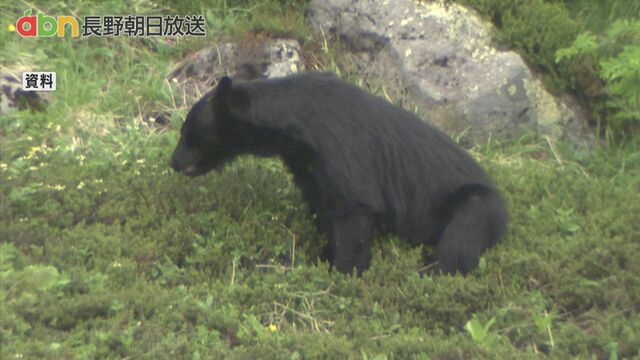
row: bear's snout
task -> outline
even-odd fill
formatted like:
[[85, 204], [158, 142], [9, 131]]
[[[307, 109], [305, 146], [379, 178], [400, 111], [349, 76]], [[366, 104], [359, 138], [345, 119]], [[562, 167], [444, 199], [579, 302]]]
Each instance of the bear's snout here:
[[168, 165], [175, 171], [177, 172], [181, 172], [182, 168], [176, 159], [175, 156], [172, 156], [170, 160]]
[[169, 167], [170, 167], [176, 172], [181, 172], [183, 167], [178, 160], [177, 158], [176, 160], [176, 155], [174, 152], [173, 154], [169, 160]]
[[174, 159], [171, 159], [169, 164], [171, 168], [175, 171], [179, 173], [187, 174], [188, 175], [195, 172], [196, 170], [196, 164], [184, 165], [179, 164], [179, 162]]
[[182, 174], [189, 176], [195, 176], [203, 174], [207, 171], [206, 167], [202, 165], [202, 156], [198, 153], [189, 151], [185, 151], [178, 147], [174, 152], [169, 162], [169, 166], [175, 171]]

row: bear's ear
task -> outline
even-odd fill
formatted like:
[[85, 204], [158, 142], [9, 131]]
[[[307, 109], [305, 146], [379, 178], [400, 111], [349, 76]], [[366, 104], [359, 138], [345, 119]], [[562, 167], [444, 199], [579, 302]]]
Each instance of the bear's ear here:
[[224, 76], [219, 81], [214, 96], [221, 99], [228, 98], [229, 94], [230, 94], [232, 85], [232, 81], [230, 77]]
[[232, 79], [226, 76], [220, 79], [217, 86], [213, 92], [213, 96], [207, 100], [213, 103], [211, 104], [219, 110], [224, 109], [228, 111], [237, 110], [245, 108], [247, 104], [246, 96], [242, 96], [243, 91], [237, 88], [232, 89]]

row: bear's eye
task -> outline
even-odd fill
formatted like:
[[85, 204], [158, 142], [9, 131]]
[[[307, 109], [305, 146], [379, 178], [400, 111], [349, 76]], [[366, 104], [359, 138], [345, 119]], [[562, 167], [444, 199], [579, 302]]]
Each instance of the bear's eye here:
[[203, 150], [207, 148], [213, 140], [210, 131], [208, 131], [207, 127], [199, 124], [196, 127], [196, 124], [192, 124], [186, 128], [182, 135], [184, 139], [186, 147], [195, 148]]
[[186, 141], [187, 134], [186, 136], [186, 134], [187, 132], [184, 126], [183, 126], [180, 131], [180, 137]]
[[190, 147], [194, 147], [199, 130], [197, 128], [197, 123], [192, 120], [189, 116], [187, 118], [181, 127], [180, 131], [180, 135], [186, 145]]
[[182, 134], [184, 138], [185, 142], [186, 145], [190, 147], [195, 147], [197, 144], [197, 133], [192, 127], [185, 129]]

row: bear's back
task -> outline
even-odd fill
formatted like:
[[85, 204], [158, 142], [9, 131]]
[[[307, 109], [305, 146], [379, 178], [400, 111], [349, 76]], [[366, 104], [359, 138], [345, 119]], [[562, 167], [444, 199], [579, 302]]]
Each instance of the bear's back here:
[[414, 114], [342, 80], [330, 73], [303, 73], [284, 78], [246, 82], [237, 86], [249, 100], [249, 120], [258, 125], [277, 129], [309, 147], [318, 161], [313, 170], [321, 187], [338, 194], [348, 201], [369, 206], [375, 211], [391, 214], [397, 228], [407, 228], [407, 233], [413, 231], [420, 218], [427, 218], [434, 203], [442, 201], [448, 194], [467, 184], [491, 184], [486, 173], [471, 157], [442, 131], [424, 122]]

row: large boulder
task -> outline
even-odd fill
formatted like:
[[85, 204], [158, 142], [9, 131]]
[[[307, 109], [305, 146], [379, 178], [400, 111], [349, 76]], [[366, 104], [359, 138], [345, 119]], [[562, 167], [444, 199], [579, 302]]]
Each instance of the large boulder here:
[[558, 139], [566, 139], [577, 145], [592, 143], [585, 116], [578, 108], [549, 94], [528, 68], [519, 55], [512, 51], [499, 50], [491, 44], [491, 24], [482, 20], [474, 11], [453, 3], [436, 1], [396, 0], [311, 0], [309, 18], [312, 25], [322, 36], [336, 36], [346, 44], [347, 50], [339, 55], [339, 64], [347, 70], [359, 73], [374, 87], [378, 87], [393, 100], [402, 102], [405, 107], [417, 109], [419, 115], [447, 131], [461, 135], [466, 142], [482, 143], [491, 138], [512, 138], [528, 131]]
[[18, 68], [14, 69], [8, 69], [0, 71], [0, 115], [8, 115], [16, 111], [28, 109], [41, 112], [45, 111], [48, 104], [50, 95], [49, 92], [42, 92], [26, 91], [22, 90], [22, 81], [21, 77], [23, 72], [28, 70], [24, 68]]
[[304, 70], [304, 65], [301, 47], [298, 41], [291, 39], [274, 39], [248, 38], [234, 41], [221, 41], [217, 44], [197, 51], [175, 65], [168, 77], [177, 86], [179, 95], [176, 100], [178, 106], [189, 106], [215, 85], [220, 76], [228, 75], [241, 79], [248, 79], [281, 77]]

